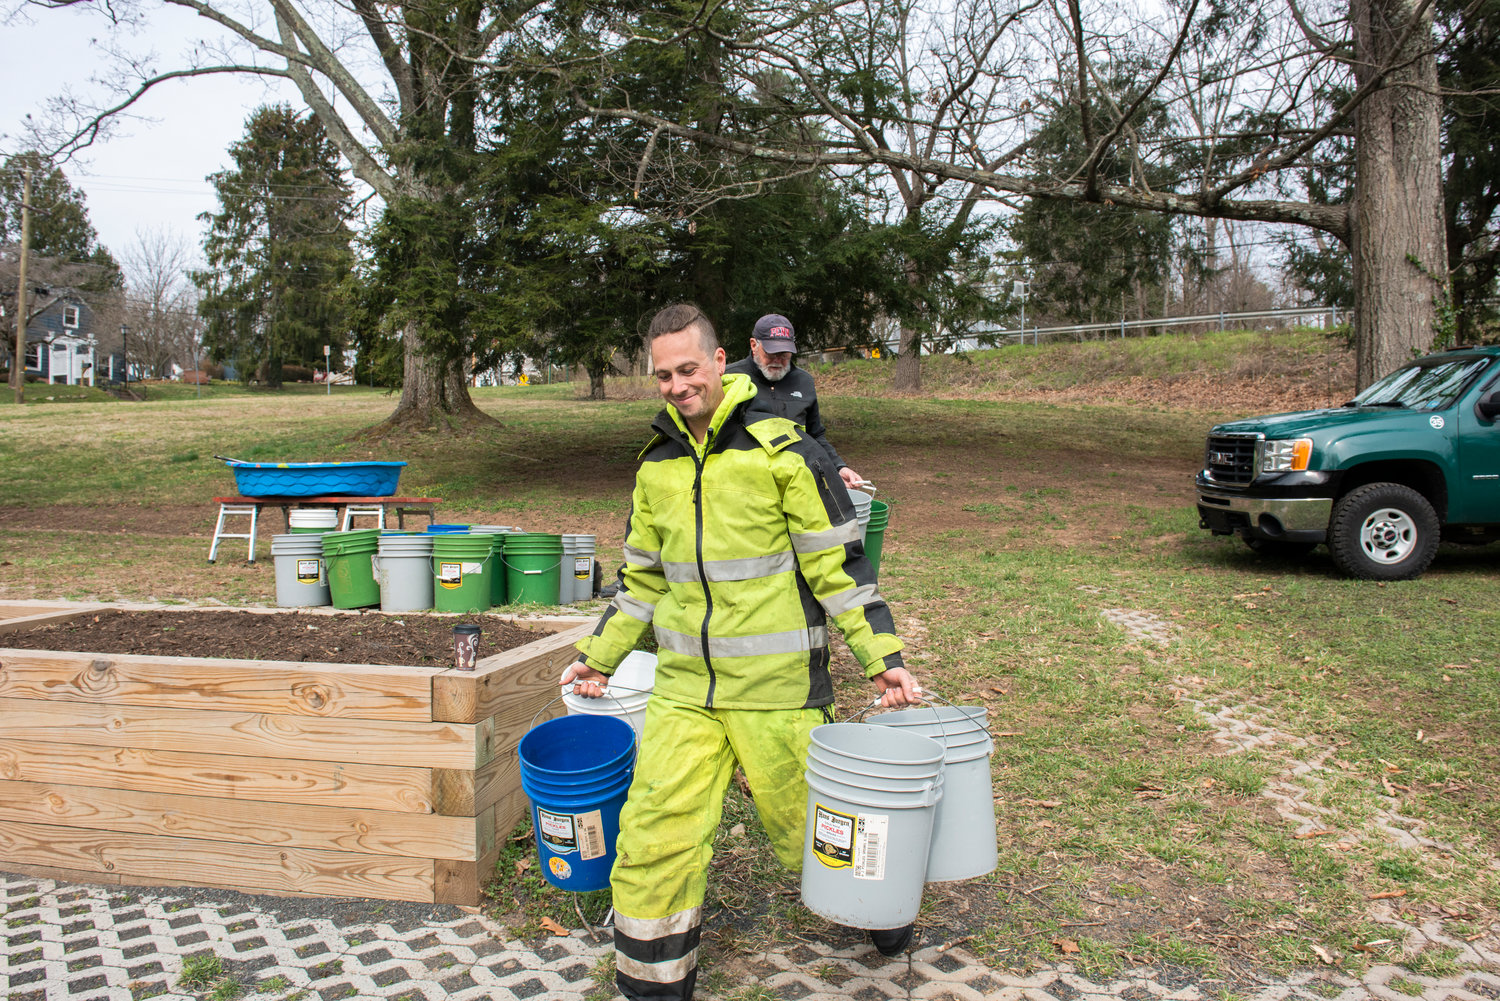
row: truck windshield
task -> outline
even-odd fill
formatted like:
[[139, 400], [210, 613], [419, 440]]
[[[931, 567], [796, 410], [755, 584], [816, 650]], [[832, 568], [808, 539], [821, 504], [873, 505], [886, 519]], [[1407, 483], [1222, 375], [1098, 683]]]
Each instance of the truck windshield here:
[[1452, 406], [1477, 373], [1489, 366], [1492, 358], [1468, 356], [1457, 358], [1428, 358], [1397, 370], [1368, 387], [1352, 401], [1352, 406], [1380, 406], [1403, 407], [1415, 410], [1441, 410]]

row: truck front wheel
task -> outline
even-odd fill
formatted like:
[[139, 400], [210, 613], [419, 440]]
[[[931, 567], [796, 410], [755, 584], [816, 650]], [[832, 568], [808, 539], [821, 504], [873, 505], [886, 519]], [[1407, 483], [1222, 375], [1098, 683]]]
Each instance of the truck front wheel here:
[[1403, 485], [1392, 483], [1373, 483], [1356, 488], [1339, 500], [1333, 508], [1327, 543], [1335, 564], [1344, 574], [1358, 579], [1397, 580], [1417, 578], [1431, 564], [1440, 539], [1440, 524], [1432, 506], [1420, 493]]

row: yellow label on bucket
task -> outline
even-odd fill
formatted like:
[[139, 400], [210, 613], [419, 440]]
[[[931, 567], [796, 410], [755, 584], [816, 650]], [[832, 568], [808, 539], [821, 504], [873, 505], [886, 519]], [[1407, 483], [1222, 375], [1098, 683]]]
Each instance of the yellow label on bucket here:
[[575, 559], [575, 566], [574, 575], [576, 579], [586, 580], [592, 577], [592, 559], [589, 557], [579, 557]]
[[296, 564], [296, 576], [298, 584], [320, 584], [322, 580], [322, 559], [297, 559]]
[[837, 812], [815, 803], [813, 839], [813, 852], [822, 864], [830, 868], [846, 868], [852, 866], [854, 855], [856, 817]]
[[438, 568], [437, 583], [441, 586], [448, 589], [456, 589], [462, 585], [462, 563], [454, 563], [440, 562]]

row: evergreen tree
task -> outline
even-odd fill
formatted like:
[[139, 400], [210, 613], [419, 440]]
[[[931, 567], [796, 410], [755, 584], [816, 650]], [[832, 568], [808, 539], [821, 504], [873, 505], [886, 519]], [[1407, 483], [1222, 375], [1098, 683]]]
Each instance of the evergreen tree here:
[[85, 193], [73, 188], [62, 169], [37, 151], [27, 151], [8, 158], [0, 172], [0, 243], [18, 243], [21, 235], [21, 209], [25, 170], [29, 167], [32, 172], [31, 252], [35, 259], [50, 259], [56, 264], [69, 265], [66, 275], [54, 275], [41, 280], [63, 283], [85, 292], [103, 293], [118, 290], [124, 286], [120, 267], [108, 250], [98, 243], [98, 236], [88, 217]]
[[202, 294], [199, 311], [208, 321], [203, 341], [212, 359], [233, 362], [244, 379], [257, 374], [271, 385], [280, 385], [283, 364], [321, 365], [325, 343], [339, 356], [347, 340], [348, 312], [343, 305], [342, 287], [351, 273], [350, 187], [340, 165], [338, 152], [314, 115], [298, 115], [288, 106], [261, 107], [247, 120], [245, 138], [229, 147], [235, 167], [211, 176], [220, 204], [219, 212], [200, 216], [210, 224], [203, 246], [209, 268], [191, 275]]

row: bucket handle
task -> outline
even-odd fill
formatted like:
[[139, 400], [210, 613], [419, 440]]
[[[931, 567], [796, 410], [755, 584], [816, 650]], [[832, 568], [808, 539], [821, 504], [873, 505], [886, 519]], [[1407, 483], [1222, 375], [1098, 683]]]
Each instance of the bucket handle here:
[[[940, 702], [949, 707], [961, 710], [974, 707], [962, 706], [954, 703], [937, 693], [929, 690], [924, 690], [917, 695], [920, 701], [929, 703]], [[851, 722], [861, 722], [867, 713], [881, 705], [881, 697], [877, 697], [874, 701], [861, 709], [851, 718]], [[941, 717], [937, 716], [936, 721], [942, 730], [946, 739], [946, 726]], [[982, 728], [993, 741], [994, 735], [987, 726]]]
[[536, 570], [524, 570], [508, 562], [503, 552], [500, 555], [500, 562], [505, 568], [518, 570], [522, 575], [534, 575], [550, 573], [554, 569], [559, 569], [564, 561], [561, 558], [558, 563], [552, 565], [544, 569]]
[[[639, 694], [651, 694], [647, 692], [643, 692], [623, 686], [603, 686], [603, 693], [601, 697], [607, 697], [614, 701], [619, 709], [624, 712], [624, 706], [611, 690], [611, 688], [624, 692]], [[534, 715], [528, 728], [529, 730], [535, 727], [540, 716], [558, 702], [563, 701], [564, 695], [560, 694], [546, 704]], [[635, 738], [633, 726], [632, 728], [633, 739]]]

